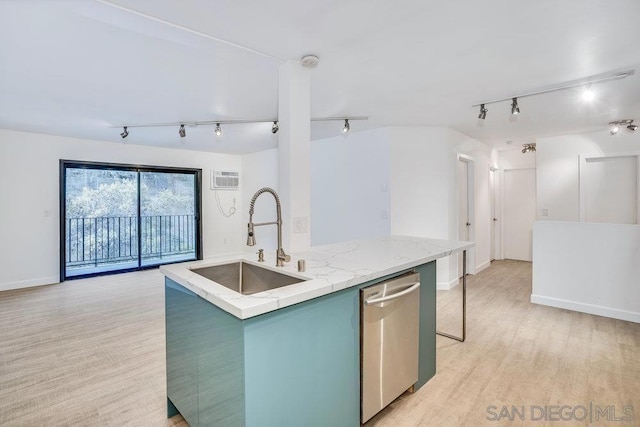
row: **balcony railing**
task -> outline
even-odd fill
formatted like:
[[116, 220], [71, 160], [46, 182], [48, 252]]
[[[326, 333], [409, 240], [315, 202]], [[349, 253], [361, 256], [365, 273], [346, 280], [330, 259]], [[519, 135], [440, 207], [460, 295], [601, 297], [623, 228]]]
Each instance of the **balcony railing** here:
[[191, 254], [195, 255], [195, 223], [193, 213], [183, 215], [160, 215], [140, 217], [140, 242], [138, 241], [139, 231], [138, 217], [132, 216], [106, 217], [83, 217], [66, 219], [66, 265], [68, 269], [93, 267], [97, 267], [107, 264], [113, 264], [137, 262], [139, 252], [143, 265], [158, 264], [167, 259], [187, 258]]

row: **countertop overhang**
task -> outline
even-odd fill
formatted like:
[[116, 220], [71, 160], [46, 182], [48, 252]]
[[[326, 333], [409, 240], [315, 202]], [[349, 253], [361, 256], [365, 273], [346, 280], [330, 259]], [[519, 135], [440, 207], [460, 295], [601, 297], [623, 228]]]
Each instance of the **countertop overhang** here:
[[[475, 243], [405, 236], [388, 236], [379, 238], [326, 245], [313, 247], [306, 251], [291, 254], [291, 261], [283, 267], [275, 267], [275, 250], [265, 254], [265, 262], [257, 263], [255, 254], [240, 253], [223, 255], [197, 261], [161, 266], [160, 270], [164, 275], [229, 313], [240, 319], [246, 319], [348, 288], [472, 248]], [[222, 264], [239, 260], [305, 279], [306, 281], [250, 295], [242, 295], [191, 271], [192, 269]], [[305, 259], [306, 271], [298, 273], [297, 268], [298, 259]]]

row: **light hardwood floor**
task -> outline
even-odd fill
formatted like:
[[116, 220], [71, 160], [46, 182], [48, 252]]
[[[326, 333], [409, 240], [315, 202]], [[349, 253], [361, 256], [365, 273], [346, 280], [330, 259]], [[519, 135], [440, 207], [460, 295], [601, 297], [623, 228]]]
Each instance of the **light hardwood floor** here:
[[[474, 276], [468, 276], [467, 340], [463, 343], [437, 336], [437, 375], [413, 395], [405, 394], [368, 423], [366, 427], [407, 426], [444, 426], [595, 425], [600, 426], [613, 425], [640, 426], [640, 324], [616, 320], [529, 303], [531, 291], [531, 263], [505, 260], [493, 262], [489, 268]], [[623, 417], [623, 405], [633, 405], [634, 420], [629, 422], [593, 420], [593, 424], [573, 421], [531, 421], [531, 406], [569, 405], [574, 407], [582, 405], [587, 407], [591, 404], [603, 407], [615, 405], [617, 418]], [[438, 293], [438, 329], [459, 334], [461, 311], [461, 290], [459, 286], [450, 291]], [[494, 422], [495, 416], [487, 411], [487, 406], [495, 406], [498, 415], [505, 404], [510, 411], [512, 405], [525, 408], [524, 422], [518, 416], [512, 421], [504, 417]], [[534, 417], [540, 417], [540, 410], [534, 409]], [[579, 410], [575, 414], [581, 418], [583, 413]]]
[[[546, 425], [543, 421], [531, 423], [527, 412], [527, 421], [488, 421], [487, 406], [526, 405], [528, 411], [531, 405], [615, 405], [619, 417], [624, 405], [633, 405], [635, 421], [613, 423], [617, 425], [640, 425], [640, 325], [530, 304], [531, 264], [522, 262], [499, 261], [479, 274], [468, 278], [468, 337], [464, 344], [438, 336], [437, 375], [418, 392], [404, 395], [369, 422], [366, 426], [413, 426]], [[0, 293], [0, 424], [12, 426], [69, 425], [94, 426], [186, 426], [180, 415], [167, 420], [165, 411], [164, 296], [162, 274], [154, 270], [66, 282], [60, 285]], [[460, 313], [460, 287], [438, 294], [439, 329], [458, 334]], [[560, 422], [554, 425], [582, 425], [587, 423]], [[608, 425], [602, 421], [593, 425]]]

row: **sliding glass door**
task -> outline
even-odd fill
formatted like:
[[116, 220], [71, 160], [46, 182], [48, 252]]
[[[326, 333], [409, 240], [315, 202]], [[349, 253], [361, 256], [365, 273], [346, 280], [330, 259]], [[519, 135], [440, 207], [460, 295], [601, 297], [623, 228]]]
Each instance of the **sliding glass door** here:
[[179, 173], [155, 172], [140, 172], [141, 225], [141, 266], [147, 266], [194, 259], [196, 255], [195, 198], [196, 200], [194, 175]]
[[150, 167], [67, 161], [61, 159], [61, 280], [120, 271], [130, 271], [168, 263], [192, 260], [201, 258], [200, 229], [200, 196], [201, 170]]

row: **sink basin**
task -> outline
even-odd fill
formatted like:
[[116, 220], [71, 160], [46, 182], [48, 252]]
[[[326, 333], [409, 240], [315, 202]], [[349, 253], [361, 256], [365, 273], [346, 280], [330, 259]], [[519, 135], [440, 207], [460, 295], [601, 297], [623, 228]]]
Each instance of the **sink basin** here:
[[248, 295], [281, 287], [301, 282], [306, 280], [278, 272], [240, 261], [232, 263], [200, 268], [192, 269], [193, 272], [241, 294]]

